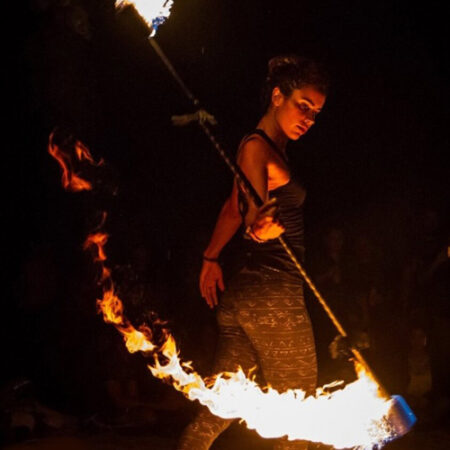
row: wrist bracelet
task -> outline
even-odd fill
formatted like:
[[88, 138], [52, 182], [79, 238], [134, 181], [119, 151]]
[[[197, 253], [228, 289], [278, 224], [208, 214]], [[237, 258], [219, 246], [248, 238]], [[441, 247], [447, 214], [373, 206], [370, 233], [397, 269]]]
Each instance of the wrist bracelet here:
[[218, 258], [212, 258], [206, 257], [204, 254], [203, 256], [203, 260], [210, 262], [214, 262], [218, 263]]

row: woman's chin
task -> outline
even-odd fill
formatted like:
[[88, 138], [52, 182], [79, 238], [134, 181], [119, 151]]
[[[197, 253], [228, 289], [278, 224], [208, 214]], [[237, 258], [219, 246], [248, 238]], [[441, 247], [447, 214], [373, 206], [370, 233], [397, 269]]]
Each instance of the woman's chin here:
[[299, 139], [303, 134], [301, 131], [292, 131], [289, 136], [289, 139], [295, 141]]

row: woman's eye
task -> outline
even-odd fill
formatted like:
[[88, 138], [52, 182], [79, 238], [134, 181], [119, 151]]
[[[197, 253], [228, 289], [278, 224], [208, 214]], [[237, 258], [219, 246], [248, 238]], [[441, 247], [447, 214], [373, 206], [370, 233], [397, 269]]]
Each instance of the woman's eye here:
[[311, 109], [305, 104], [299, 104], [298, 106], [301, 112], [306, 113]]

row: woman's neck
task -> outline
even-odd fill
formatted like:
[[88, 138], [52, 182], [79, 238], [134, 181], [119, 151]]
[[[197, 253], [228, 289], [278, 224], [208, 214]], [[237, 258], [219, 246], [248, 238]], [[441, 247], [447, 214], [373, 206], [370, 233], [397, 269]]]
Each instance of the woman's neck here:
[[288, 138], [281, 129], [278, 124], [274, 117], [273, 110], [269, 109], [269, 110], [260, 120], [256, 128], [262, 129], [275, 143], [279, 149], [284, 155], [288, 139]]

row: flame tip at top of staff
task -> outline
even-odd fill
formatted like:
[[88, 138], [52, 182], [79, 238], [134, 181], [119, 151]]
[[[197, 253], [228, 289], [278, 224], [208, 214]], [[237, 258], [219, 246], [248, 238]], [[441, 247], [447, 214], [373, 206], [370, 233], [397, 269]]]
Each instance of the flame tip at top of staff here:
[[170, 15], [171, 8], [173, 4], [173, 0], [120, 0], [117, 5], [118, 10], [119, 9], [129, 5], [132, 5], [150, 28], [150, 37], [154, 37], [160, 25], [163, 24]]

